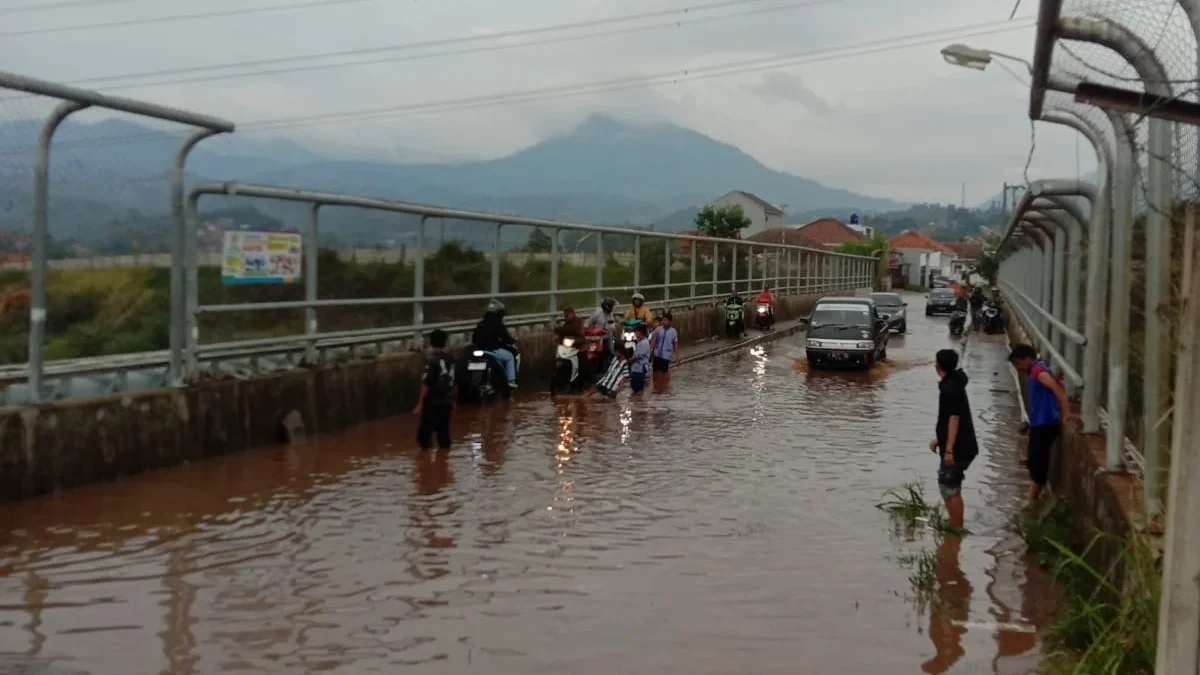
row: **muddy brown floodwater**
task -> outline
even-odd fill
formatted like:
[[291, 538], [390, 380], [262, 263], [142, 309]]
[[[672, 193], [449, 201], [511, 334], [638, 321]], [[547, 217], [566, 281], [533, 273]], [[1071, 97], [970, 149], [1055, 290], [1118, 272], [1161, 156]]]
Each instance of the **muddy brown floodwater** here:
[[[803, 335], [679, 368], [670, 393], [601, 403], [528, 396], [510, 405], [457, 413], [453, 451], [422, 455], [413, 449], [414, 421], [400, 417], [300, 445], [265, 449], [0, 508], [0, 673], [20, 663], [32, 671], [128, 675], [167, 673], [482, 673], [505, 674], [1037, 672], [1041, 650], [1035, 631], [1050, 609], [1052, 591], [1007, 526], [1026, 489], [1016, 453], [1018, 415], [1002, 337], [971, 336], [965, 365], [983, 450], [967, 475], [967, 539], [900, 538], [875, 506], [884, 492], [917, 479], [936, 500], [936, 459], [928, 451], [937, 396], [932, 352], [951, 343], [943, 319], [924, 319], [921, 296], [912, 295], [908, 336], [893, 336], [889, 363], [872, 373], [809, 372], [803, 365]], [[904, 560], [923, 548], [936, 557], [936, 609], [918, 601]]]

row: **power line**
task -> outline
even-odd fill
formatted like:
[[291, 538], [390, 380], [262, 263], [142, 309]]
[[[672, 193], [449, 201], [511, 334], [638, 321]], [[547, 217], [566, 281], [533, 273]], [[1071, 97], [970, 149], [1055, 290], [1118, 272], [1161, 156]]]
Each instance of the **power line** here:
[[149, 0], [63, 0], [59, 2], [46, 2], [35, 4], [7, 6], [0, 6], [0, 14], [29, 13], [43, 11], [49, 11], [79, 7], [90, 7], [147, 2]]
[[111, 28], [164, 23], [231, 16], [238, 16], [305, 9], [328, 6], [369, 2], [374, 0], [310, 0], [306, 2], [294, 2], [286, 4], [263, 7], [255, 7], [159, 17], [149, 17], [137, 19], [128, 19], [112, 22], [74, 25], [0, 32], [0, 37], [19, 37], [85, 30], [97, 30]]
[[[530, 28], [513, 30], [484, 35], [463, 36], [348, 50], [252, 60], [86, 78], [67, 82], [73, 85], [94, 85], [103, 83], [250, 67], [278, 65], [301, 61], [341, 58], [380, 53], [406, 51], [466, 44], [591, 28], [678, 15], [689, 15], [695, 13], [762, 3], [766, 0], [724, 0], [712, 3]], [[699, 23], [727, 18], [789, 10], [846, 1], [842, 0], [804, 0], [779, 6], [754, 9], [747, 12], [709, 17], [685, 18], [670, 22], [623, 29], [632, 32]], [[377, 60], [332, 64], [323, 64], [257, 72], [224, 74], [217, 77], [243, 77], [342, 67], [408, 59], [401, 57]], [[436, 52], [430, 55], [417, 55], [414, 59], [498, 49], [505, 49], [553, 43], [554, 41], [505, 44], [470, 50]], [[177, 80], [163, 83], [128, 85], [120, 86], [124, 89], [203, 81], [212, 77]], [[615, 31], [574, 37], [569, 39], [586, 39], [621, 33]]]
[[[968, 38], [1027, 29], [1035, 25], [1029, 17], [1019, 22], [1001, 21], [955, 27], [785, 55], [752, 59], [672, 71], [646, 76], [635, 76], [567, 85], [558, 85], [536, 89], [459, 98], [428, 102], [296, 117], [261, 120], [238, 126], [241, 133], [263, 131], [431, 112], [446, 112], [508, 104], [523, 103], [695, 81], [873, 54], [938, 43], [948, 38]], [[166, 133], [119, 136], [58, 144], [54, 148], [115, 145], [144, 140], [162, 140]]]

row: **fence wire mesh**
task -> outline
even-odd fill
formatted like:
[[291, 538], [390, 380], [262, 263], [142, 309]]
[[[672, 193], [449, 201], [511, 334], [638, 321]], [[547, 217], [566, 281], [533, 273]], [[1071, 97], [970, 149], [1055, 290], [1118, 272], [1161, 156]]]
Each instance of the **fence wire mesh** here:
[[[1134, 130], [1132, 141], [1136, 154], [1133, 202], [1135, 211], [1132, 257], [1131, 312], [1129, 328], [1129, 405], [1124, 415], [1126, 434], [1141, 451], [1147, 423], [1158, 426], [1160, 434], [1158, 467], [1169, 466], [1171, 392], [1182, 309], [1181, 277], [1187, 260], [1195, 254], [1185, 244], [1187, 210], [1200, 199], [1200, 139], [1196, 126], [1170, 122], [1170, 151], [1164, 156], [1151, 151], [1148, 115], [1128, 115]], [[1065, 0], [1060, 16], [1106, 20], [1131, 32], [1159, 61], [1166, 76], [1145, 81], [1122, 55], [1106, 47], [1088, 42], [1057, 39], [1049, 71], [1054, 74], [1129, 90], [1168, 93], [1171, 100], [1200, 101], [1197, 41], [1188, 16], [1178, 0]], [[1164, 404], [1154, 420], [1149, 419], [1143, 388], [1147, 364], [1146, 326], [1152, 315], [1163, 320], [1163, 377], [1157, 378]], [[1162, 266], [1148, 265], [1147, 217], [1153, 210], [1166, 216], [1169, 229], [1165, 234], [1167, 256]], [[1160, 211], [1151, 198], [1149, 162], [1152, 156], [1169, 165], [1171, 204]], [[1091, 110], [1081, 113], [1107, 131], [1112, 128], [1105, 114], [1096, 107], [1073, 104], [1070, 94], [1048, 94], [1047, 106], [1071, 105]], [[1163, 302], [1156, 307], [1146, 307], [1147, 280], [1156, 278], [1151, 267], [1167, 269], [1167, 285]], [[1162, 485], [1165, 478], [1160, 467], [1158, 475], [1146, 479]], [[1150, 493], [1160, 492], [1151, 486]]]

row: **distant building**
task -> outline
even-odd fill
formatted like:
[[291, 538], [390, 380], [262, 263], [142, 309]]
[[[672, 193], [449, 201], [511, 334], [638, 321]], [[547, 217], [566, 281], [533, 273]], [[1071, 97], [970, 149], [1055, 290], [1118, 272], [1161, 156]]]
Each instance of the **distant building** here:
[[798, 226], [793, 226], [794, 230], [818, 248], [834, 249], [848, 242], [864, 241], [870, 238], [852, 227], [834, 218], [823, 218]]
[[955, 253], [952, 249], [915, 230], [907, 230], [888, 241], [888, 247], [900, 256], [900, 265], [907, 270], [906, 281], [908, 286], [930, 286], [933, 276], [951, 277], [953, 273], [952, 263]]
[[760, 243], [783, 244], [794, 246], [800, 246], [812, 248], [822, 248], [819, 244], [809, 239], [802, 233], [794, 228], [783, 227], [765, 230], [747, 238], [747, 240]]
[[709, 204], [714, 207], [724, 207], [741, 206], [744, 216], [752, 222], [749, 227], [742, 231], [743, 239], [772, 228], [782, 228], [784, 224], [784, 213], [782, 209], [751, 193], [739, 190], [735, 190], [728, 193]]

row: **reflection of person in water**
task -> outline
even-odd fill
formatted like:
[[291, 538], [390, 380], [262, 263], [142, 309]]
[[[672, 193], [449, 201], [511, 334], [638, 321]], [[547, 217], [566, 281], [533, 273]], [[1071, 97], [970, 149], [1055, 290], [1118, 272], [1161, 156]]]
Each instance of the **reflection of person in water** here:
[[[454, 547], [454, 538], [447, 530], [457, 527], [460, 521], [455, 516], [461, 505], [455, 500], [439, 498], [435, 501], [426, 498], [440, 493], [454, 482], [453, 472], [450, 465], [448, 452], [418, 452], [413, 455], [412, 475], [415, 491], [411, 501], [410, 519], [412, 528], [419, 535], [407, 537], [409, 543], [417, 549], [445, 549]], [[432, 578], [446, 573], [443, 560], [423, 556], [414, 550], [411, 558], [413, 562], [412, 573], [419, 578]], [[432, 565], [433, 569], [421, 570], [416, 560], [425, 565]]]
[[937, 590], [930, 612], [929, 637], [936, 651], [935, 656], [921, 666], [926, 673], [945, 673], [965, 655], [962, 645], [962, 636], [966, 633], [972, 587], [961, 568], [959, 561], [961, 537], [946, 535], [938, 549], [935, 570]]

